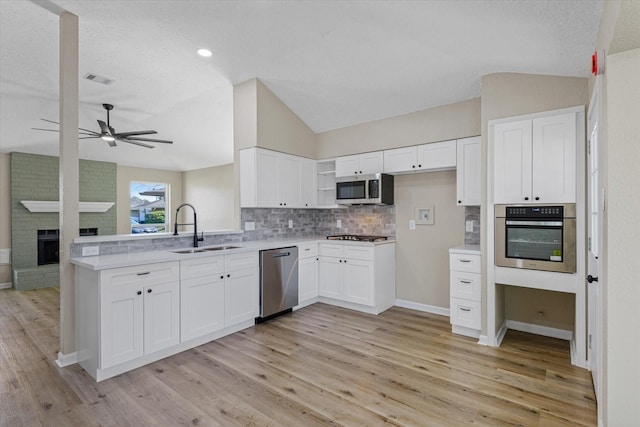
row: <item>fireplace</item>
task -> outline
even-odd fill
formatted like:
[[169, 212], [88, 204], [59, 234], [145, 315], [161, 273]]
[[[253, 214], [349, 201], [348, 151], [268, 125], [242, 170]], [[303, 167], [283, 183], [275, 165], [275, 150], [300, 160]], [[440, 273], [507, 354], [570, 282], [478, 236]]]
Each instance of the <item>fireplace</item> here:
[[[49, 230], [37, 230], [38, 248], [38, 265], [59, 264], [59, 229], [51, 229]], [[82, 228], [78, 231], [80, 236], [98, 236], [98, 228]]]

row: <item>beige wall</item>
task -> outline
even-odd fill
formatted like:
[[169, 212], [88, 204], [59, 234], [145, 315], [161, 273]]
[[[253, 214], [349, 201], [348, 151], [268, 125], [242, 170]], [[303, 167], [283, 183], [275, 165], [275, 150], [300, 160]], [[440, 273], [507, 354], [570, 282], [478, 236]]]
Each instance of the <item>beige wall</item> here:
[[225, 165], [183, 172], [183, 195], [184, 201], [193, 205], [197, 209], [199, 230], [227, 229], [234, 228], [234, 205], [233, 201], [234, 191], [234, 164]]
[[[449, 308], [449, 281], [448, 248], [464, 244], [464, 208], [456, 206], [456, 186], [455, 171], [446, 171], [395, 176], [396, 201], [396, 262], [397, 298], [422, 304], [445, 308]], [[317, 135], [319, 158], [328, 158], [346, 154], [379, 150], [479, 135], [480, 131], [480, 99], [466, 101], [323, 133]], [[414, 208], [435, 205], [435, 226], [418, 225], [415, 230], [408, 230], [408, 221], [413, 218]]]
[[[11, 245], [11, 202], [10, 169], [10, 154], [6, 153], [0, 153], [0, 249], [10, 249]], [[0, 283], [8, 283], [12, 281], [11, 276], [11, 265], [0, 265]]]
[[[604, 413], [604, 424], [612, 426], [635, 425], [640, 419], [640, 337], [636, 328], [640, 323], [640, 291], [637, 262], [640, 258], [638, 216], [640, 201], [636, 187], [640, 180], [640, 138], [640, 52], [640, 48], [608, 56], [606, 76], [606, 115], [602, 180], [606, 192], [604, 216], [603, 270], [600, 274], [601, 295], [604, 304], [603, 317], [603, 397], [600, 403]], [[636, 45], [640, 46], [640, 37]]]
[[[588, 104], [588, 80], [584, 78], [506, 73], [482, 76], [481, 108], [482, 120], [481, 154], [482, 162], [482, 200], [486, 201], [487, 166], [487, 122], [490, 120]], [[496, 306], [496, 328], [500, 327], [505, 319], [503, 315], [508, 319], [522, 321], [529, 319], [531, 323], [560, 328], [566, 328], [567, 311], [573, 308], [564, 306], [567, 297], [560, 293], [531, 292], [520, 288], [504, 289], [504, 307]], [[481, 242], [483, 242], [483, 253], [487, 253], [486, 243], [491, 236], [487, 236], [486, 226], [490, 216], [484, 214], [481, 219]], [[545, 312], [544, 321], [533, 321], [528, 313], [536, 307]], [[486, 301], [483, 301], [483, 334], [486, 333]], [[483, 287], [486, 287], [486, 272], [483, 271]], [[484, 202], [482, 212], [486, 212], [486, 202]], [[548, 298], [559, 298], [559, 301], [552, 301]], [[486, 295], [485, 288], [482, 295]], [[516, 317], [510, 319], [509, 315]]]
[[173, 214], [178, 205], [183, 202], [183, 192], [182, 173], [180, 172], [143, 168], [127, 167], [118, 165], [117, 170], [117, 234], [130, 234], [130, 183], [133, 181], [141, 182], [162, 183], [169, 184], [170, 188], [169, 204], [166, 209], [170, 217], [170, 225], [174, 222]]
[[[395, 176], [396, 232], [397, 243], [396, 254], [396, 297], [403, 300], [445, 308], [449, 307], [449, 248], [464, 244], [464, 228], [465, 208], [456, 206], [456, 171], [445, 171]], [[435, 218], [434, 225], [417, 225], [415, 230], [409, 230], [409, 221], [415, 219], [415, 208], [420, 208], [434, 206]]]
[[317, 158], [322, 159], [351, 154], [415, 145], [432, 142], [480, 135], [480, 97], [470, 100], [420, 111], [408, 114], [375, 121], [363, 124], [317, 134]]

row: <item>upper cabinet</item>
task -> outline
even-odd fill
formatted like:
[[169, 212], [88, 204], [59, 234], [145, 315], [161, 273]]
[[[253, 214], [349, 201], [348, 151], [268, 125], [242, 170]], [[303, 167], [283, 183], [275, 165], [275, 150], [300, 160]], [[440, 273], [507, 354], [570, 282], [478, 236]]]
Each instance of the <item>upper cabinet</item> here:
[[395, 149], [384, 151], [384, 173], [391, 173], [422, 172], [428, 171], [452, 169], [456, 168], [456, 141], [452, 140]]
[[495, 124], [493, 135], [494, 185], [494, 204], [512, 203], [576, 203], [576, 113], [565, 113], [530, 119]]
[[374, 174], [383, 172], [383, 152], [381, 151], [338, 157], [335, 162], [335, 176], [338, 177]]
[[301, 157], [254, 147], [248, 149], [240, 150], [240, 181], [241, 207], [280, 207], [297, 208], [314, 207], [316, 193], [315, 189], [316, 169], [315, 161]]
[[457, 201], [457, 206], [479, 206], [481, 203], [481, 185], [480, 187], [481, 175], [480, 146], [480, 136], [461, 139], [457, 140], [457, 166], [456, 173]]

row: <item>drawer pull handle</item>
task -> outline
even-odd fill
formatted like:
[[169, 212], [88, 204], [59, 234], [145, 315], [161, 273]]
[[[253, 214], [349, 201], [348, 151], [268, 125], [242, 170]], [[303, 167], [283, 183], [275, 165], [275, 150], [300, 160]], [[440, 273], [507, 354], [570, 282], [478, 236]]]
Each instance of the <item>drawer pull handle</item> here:
[[471, 284], [471, 281], [461, 280], [460, 279], [460, 283], [469, 284]]
[[471, 261], [472, 260], [460, 259], [459, 262], [466, 263], [470, 263]]
[[137, 295], [141, 295], [142, 293], [143, 292], [139, 290], [138, 292], [137, 290]]
[[469, 308], [465, 308], [461, 307], [460, 310], [462, 311], [469, 312], [472, 310]]
[[138, 276], [147, 275], [151, 273], [147, 271], [148, 272], [145, 272], [137, 273]]
[[310, 251], [310, 248], [306, 248], [303, 250], [307, 251]]

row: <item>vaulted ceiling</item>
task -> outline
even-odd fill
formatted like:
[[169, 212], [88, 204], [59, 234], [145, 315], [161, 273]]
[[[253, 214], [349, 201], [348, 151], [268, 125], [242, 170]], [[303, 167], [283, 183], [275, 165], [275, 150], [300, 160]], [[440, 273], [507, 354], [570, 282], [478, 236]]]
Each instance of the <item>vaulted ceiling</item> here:
[[[603, 5], [601, 0], [552, 0], [298, 1], [150, 0], [120, 1], [54, 0], [54, 4], [79, 16], [80, 76], [91, 73], [114, 80], [109, 86], [82, 79], [80, 83], [80, 127], [97, 130], [97, 119], [106, 120], [102, 103], [115, 104], [110, 123], [118, 132], [142, 129], [156, 129], [158, 138], [175, 140], [174, 145], [147, 149], [120, 143], [115, 149], [98, 139], [80, 140], [81, 158], [116, 162], [123, 165], [174, 170], [190, 170], [233, 162], [232, 85], [257, 77], [316, 133], [480, 96], [480, 76], [501, 71], [587, 77]], [[22, 0], [0, 0], [0, 152], [16, 151], [58, 155], [57, 133], [33, 131], [31, 127], [49, 127], [40, 118], [58, 120], [58, 17], [33, 2]], [[199, 57], [195, 51], [202, 46], [214, 52], [210, 58]]]

